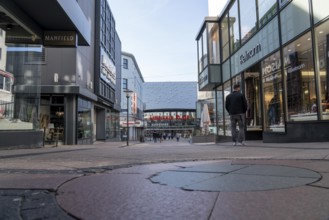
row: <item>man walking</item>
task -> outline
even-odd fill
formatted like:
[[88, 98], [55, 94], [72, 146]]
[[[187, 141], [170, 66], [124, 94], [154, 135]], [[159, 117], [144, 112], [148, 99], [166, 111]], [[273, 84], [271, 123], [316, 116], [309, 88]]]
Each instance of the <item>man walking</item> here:
[[[238, 144], [241, 145], [245, 145], [244, 141], [245, 139], [245, 134], [244, 130], [245, 122], [245, 114], [248, 108], [247, 101], [245, 97], [240, 91], [240, 85], [235, 83], [234, 88], [233, 86], [234, 91], [226, 97], [226, 100], [225, 107], [228, 112], [230, 116], [231, 124], [231, 128], [234, 147]], [[237, 124], [239, 128], [239, 130], [237, 130], [237, 129]]]

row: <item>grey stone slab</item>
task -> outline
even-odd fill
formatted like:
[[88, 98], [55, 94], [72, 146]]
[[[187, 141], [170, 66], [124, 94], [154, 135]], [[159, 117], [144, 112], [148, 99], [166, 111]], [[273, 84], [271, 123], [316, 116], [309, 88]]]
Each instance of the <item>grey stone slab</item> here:
[[65, 182], [69, 180], [77, 177], [81, 175], [61, 174], [21, 174], [17, 173], [9, 174], [1, 174], [0, 172], [0, 188], [7, 189], [9, 188], [14, 189], [57, 189], [58, 186]]
[[313, 182], [317, 180], [317, 178], [302, 178], [288, 177], [266, 176], [256, 176], [236, 174], [228, 174], [230, 175], [219, 176], [215, 178], [192, 184], [183, 188], [187, 190], [213, 191], [239, 192], [244, 191], [251, 191], [270, 190], [286, 188], [294, 187], [304, 185]]
[[195, 192], [185, 191], [181, 189], [154, 184], [137, 174], [124, 174], [118, 175], [100, 174], [96, 175], [83, 177], [71, 181], [61, 186], [58, 192], [57, 199], [62, 208], [74, 216], [79, 219], [91, 220], [98, 219], [122, 219], [126, 220], [149, 219], [174, 219], [207, 220], [219, 193]]
[[21, 202], [21, 198], [14, 196], [5, 196], [7, 197], [2, 196], [1, 198], [0, 196], [0, 219], [13, 220], [20, 219], [20, 217], [19, 213]]
[[152, 182], [168, 185], [180, 188], [191, 184], [201, 182], [209, 179], [214, 178], [222, 174], [217, 173], [203, 173], [197, 172], [199, 173], [189, 172], [183, 172], [167, 171], [159, 174], [150, 178]]
[[329, 173], [322, 173], [322, 179], [319, 181], [312, 184], [310, 185], [314, 186], [318, 186], [322, 187], [327, 188], [329, 189]]
[[283, 166], [263, 165], [254, 165], [239, 170], [234, 172], [234, 174], [256, 175], [272, 176], [287, 177], [294, 177], [313, 178], [321, 178], [321, 175], [313, 171], [305, 169], [293, 167]]
[[305, 186], [301, 187], [280, 190], [266, 191], [242, 192], [226, 192], [220, 193], [211, 215], [210, 220], [239, 220], [243, 219], [250, 220], [323, 220], [329, 220], [329, 190], [314, 187]]

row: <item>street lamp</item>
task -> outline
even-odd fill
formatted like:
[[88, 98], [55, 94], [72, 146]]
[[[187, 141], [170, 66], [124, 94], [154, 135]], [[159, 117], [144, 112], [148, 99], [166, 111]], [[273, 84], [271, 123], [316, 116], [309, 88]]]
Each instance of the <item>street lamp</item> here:
[[131, 96], [133, 92], [133, 91], [127, 89], [123, 92], [125, 92], [127, 100], [127, 146], [129, 146], [129, 99]]

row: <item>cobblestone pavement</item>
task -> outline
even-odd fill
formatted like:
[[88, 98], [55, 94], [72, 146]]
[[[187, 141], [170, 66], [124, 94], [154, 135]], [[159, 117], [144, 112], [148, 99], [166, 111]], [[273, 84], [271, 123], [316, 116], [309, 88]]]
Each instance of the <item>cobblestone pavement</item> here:
[[[251, 160], [251, 164], [257, 164], [257, 161], [271, 161], [278, 165], [289, 163], [297, 164], [301, 161], [309, 169], [323, 174], [322, 183], [314, 186], [323, 189], [328, 189], [328, 182], [329, 143], [269, 144], [265, 144], [261, 142], [247, 142], [247, 147], [233, 147], [230, 143], [214, 144], [191, 144], [183, 141], [178, 143], [170, 141], [156, 144], [151, 142], [143, 143], [131, 143], [131, 146], [126, 146], [122, 143], [102, 143], [86, 146], [62, 146], [54, 148], [8, 150], [0, 150], [0, 219], [65, 219], [79, 219], [76, 213], [72, 214], [69, 208], [58, 205], [58, 193], [62, 188], [80, 180], [97, 178], [119, 170], [137, 167], [143, 165], [170, 164], [180, 162], [192, 163], [206, 161], [217, 161], [221, 160], [230, 161], [240, 160], [245, 161]], [[82, 187], [78, 189], [73, 187], [78, 193], [80, 189], [82, 193], [89, 190]], [[149, 177], [157, 173], [149, 173], [145, 179], [150, 183]], [[65, 197], [62, 193], [60, 197], [63, 205]], [[119, 217], [113, 219], [123, 219]]]

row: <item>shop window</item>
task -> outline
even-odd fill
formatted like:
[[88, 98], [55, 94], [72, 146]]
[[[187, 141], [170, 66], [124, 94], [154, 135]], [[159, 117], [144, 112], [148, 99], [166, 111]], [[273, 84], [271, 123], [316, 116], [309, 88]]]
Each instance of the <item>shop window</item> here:
[[[229, 113], [226, 111], [225, 107], [224, 107], [225, 111], [224, 112], [224, 135], [227, 136], [232, 136], [231, 129], [231, 125]], [[227, 95], [229, 95], [230, 94], [232, 90], [231, 89], [231, 85], [230, 81], [229, 81], [224, 84], [224, 106], [225, 106], [226, 99]]]
[[275, 0], [258, 0], [258, 6], [259, 20], [258, 22], [260, 27], [264, 26], [268, 21], [276, 15], [277, 11], [277, 1]]
[[91, 102], [80, 98], [79, 97], [78, 102], [77, 129], [77, 136], [79, 140], [87, 139], [86, 144], [92, 137], [92, 132], [91, 113]]
[[229, 27], [230, 37], [230, 42], [231, 52], [233, 52], [237, 50], [240, 46], [240, 35], [239, 22], [238, 3], [239, 2], [235, 1], [231, 8], [229, 12], [229, 21], [230, 29]]
[[249, 1], [241, 0], [243, 1], [239, 1], [240, 5], [240, 12], [241, 32], [241, 41], [243, 45], [256, 31], [257, 29], [256, 23], [257, 25], [256, 14], [256, 2], [255, 0]]
[[247, 130], [250, 131], [261, 131], [262, 129], [261, 105], [260, 90], [260, 71], [259, 64], [257, 64], [252, 67], [246, 71], [244, 73], [244, 93], [248, 103], [248, 108], [246, 114], [246, 122]]
[[285, 132], [284, 121], [284, 115], [283, 106], [282, 79], [281, 66], [280, 53], [278, 52], [268, 57], [262, 61], [262, 78], [263, 92], [264, 100], [263, 98], [264, 114], [263, 113], [264, 120], [264, 131], [281, 132]]
[[223, 87], [221, 86], [219, 87], [218, 87], [216, 91], [217, 93], [217, 109], [216, 107], [217, 112], [216, 112], [218, 123], [218, 129], [217, 134], [220, 135], [224, 135], [224, 108], [225, 110], [223, 99]]
[[320, 97], [321, 108], [319, 108], [320, 112], [322, 116], [322, 119], [327, 120], [329, 120], [329, 59], [327, 55], [328, 53], [329, 55], [329, 21], [327, 21], [320, 26], [315, 29], [317, 46], [318, 50], [318, 57], [319, 68], [320, 90]]
[[317, 102], [316, 98], [315, 87], [315, 81], [313, 59], [313, 55], [311, 34], [307, 33], [284, 48], [284, 64], [286, 83], [286, 97], [288, 116], [288, 121], [300, 121], [317, 120], [317, 113], [313, 112], [314, 106], [312, 105]]

